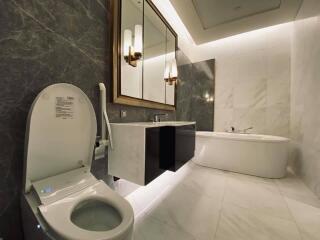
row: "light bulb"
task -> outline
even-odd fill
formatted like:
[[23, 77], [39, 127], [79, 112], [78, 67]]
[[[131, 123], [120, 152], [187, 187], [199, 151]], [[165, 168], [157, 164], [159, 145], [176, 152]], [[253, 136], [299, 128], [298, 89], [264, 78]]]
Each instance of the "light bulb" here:
[[175, 57], [172, 61], [171, 65], [171, 69], [170, 76], [171, 78], [175, 78], [175, 80], [178, 76], [178, 73], [176, 60]]
[[142, 53], [143, 44], [142, 43], [142, 26], [140, 25], [135, 25], [135, 29], [134, 42], [135, 53], [137, 53], [141, 55]]
[[125, 57], [129, 56], [129, 54], [130, 50], [129, 50], [132, 45], [132, 31], [128, 29], [124, 30], [124, 39], [123, 54]]
[[164, 77], [165, 81], [169, 81], [168, 80], [170, 77], [170, 65], [168, 64], [167, 63], [165, 69], [164, 73]]

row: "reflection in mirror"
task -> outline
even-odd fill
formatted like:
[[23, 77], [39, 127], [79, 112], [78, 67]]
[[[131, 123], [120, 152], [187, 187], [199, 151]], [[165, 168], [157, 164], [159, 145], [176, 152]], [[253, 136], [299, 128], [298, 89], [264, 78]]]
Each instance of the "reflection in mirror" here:
[[177, 35], [153, 3], [152, 0], [113, 0], [113, 16], [114, 20], [113, 33], [113, 55], [112, 57], [114, 66], [112, 70], [113, 76], [113, 103], [168, 110], [175, 110], [175, 83], [177, 79], [177, 70], [175, 58], [175, 51], [177, 44]]
[[138, 98], [142, 98], [142, 35], [143, 13], [143, 0], [122, 0], [121, 13], [121, 81], [121, 95]]
[[169, 81], [169, 77], [172, 77], [177, 76], [176, 55], [175, 53], [176, 39], [172, 32], [168, 29], [167, 28], [166, 41], [167, 41], [166, 46], [166, 59], [165, 66], [166, 64], [165, 77], [166, 81], [165, 102], [166, 104], [175, 105], [175, 83]]
[[143, 81], [143, 99], [161, 103], [166, 103], [165, 94], [165, 86], [164, 77], [166, 57], [166, 31], [167, 27], [152, 8], [146, 0], [144, 3], [144, 52]]

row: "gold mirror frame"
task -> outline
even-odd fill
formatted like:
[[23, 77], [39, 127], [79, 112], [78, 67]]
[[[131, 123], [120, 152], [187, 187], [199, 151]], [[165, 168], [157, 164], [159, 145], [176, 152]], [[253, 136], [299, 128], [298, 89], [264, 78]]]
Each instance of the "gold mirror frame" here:
[[[112, 97], [113, 103], [120, 104], [150, 108], [154, 109], [169, 110], [174, 111], [176, 108], [176, 90], [177, 88], [175, 83], [175, 88], [174, 105], [165, 104], [143, 99], [131, 97], [129, 96], [121, 95], [121, 33], [121, 0], [112, 0], [112, 19], [113, 17], [112, 31], [113, 35], [112, 40], [112, 47], [113, 51], [112, 62], [113, 69], [112, 70]], [[145, 0], [152, 8], [159, 17], [165, 24], [168, 30], [170, 30], [175, 37], [175, 52], [177, 52], [177, 41], [178, 41], [176, 32], [172, 28], [152, 2], [151, 0]]]

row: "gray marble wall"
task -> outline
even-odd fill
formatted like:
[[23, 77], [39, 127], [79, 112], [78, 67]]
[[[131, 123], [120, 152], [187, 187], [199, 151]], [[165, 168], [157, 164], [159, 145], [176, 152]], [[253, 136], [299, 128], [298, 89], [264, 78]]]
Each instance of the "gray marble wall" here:
[[[0, 239], [23, 239], [22, 232], [22, 225], [20, 217], [19, 200], [21, 189], [23, 160], [25, 128], [27, 115], [32, 102], [36, 96], [42, 89], [51, 84], [61, 82], [71, 83], [81, 88], [91, 100], [96, 110], [98, 109], [98, 91], [97, 84], [104, 81], [110, 90], [111, 71], [110, 56], [112, 50], [110, 45], [111, 27], [110, 1], [96, 0], [35, 0], [31, 1], [17, 0], [0, 0], [0, 151]], [[108, 111], [111, 121], [145, 121], [150, 119], [155, 112], [162, 111], [116, 105], [108, 103]], [[105, 174], [105, 168], [100, 167], [106, 163], [97, 161], [93, 167], [95, 174], [100, 175]], [[127, 109], [128, 117], [120, 120], [120, 109]], [[175, 112], [169, 112], [169, 119], [175, 119]]]
[[197, 131], [213, 131], [214, 107], [214, 102], [210, 101], [208, 102], [205, 97], [205, 93], [214, 98], [215, 74], [215, 61], [214, 59], [193, 63], [184, 55], [182, 51], [178, 51], [178, 67], [179, 75], [177, 97], [177, 107], [176, 116], [177, 120], [182, 120], [197, 121]]
[[209, 48], [213, 56], [216, 60], [216, 71], [215, 131], [222, 131], [229, 130], [232, 125], [238, 130], [253, 127], [253, 133], [289, 136], [290, 96], [290, 47], [292, 24], [284, 24], [247, 33], [218, 41]]
[[297, 21], [294, 24], [292, 48], [292, 70], [291, 93], [291, 119], [290, 135], [293, 146], [293, 165], [296, 172], [300, 175], [310, 188], [320, 197], [320, 116], [319, 112], [320, 106], [320, 69], [319, 65], [320, 61], [320, 16]]

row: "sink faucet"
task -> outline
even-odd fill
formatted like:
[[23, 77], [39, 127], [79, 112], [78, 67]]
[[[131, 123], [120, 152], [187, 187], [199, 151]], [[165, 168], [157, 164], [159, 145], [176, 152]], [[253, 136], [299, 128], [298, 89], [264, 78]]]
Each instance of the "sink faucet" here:
[[157, 113], [159, 114], [154, 114], [153, 118], [153, 122], [160, 122], [161, 120], [160, 116], [163, 116], [168, 117], [168, 114], [164, 113]]

